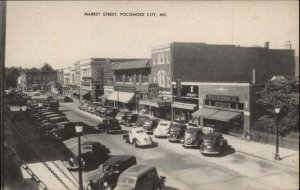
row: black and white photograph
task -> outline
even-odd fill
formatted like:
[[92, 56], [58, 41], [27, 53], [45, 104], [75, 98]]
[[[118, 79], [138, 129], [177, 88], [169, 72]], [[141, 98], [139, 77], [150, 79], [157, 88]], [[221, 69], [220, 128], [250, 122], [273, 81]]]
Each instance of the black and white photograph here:
[[1, 141], [1, 190], [295, 190], [299, 189], [299, 0], [281, 1], [1, 1], [0, 5]]

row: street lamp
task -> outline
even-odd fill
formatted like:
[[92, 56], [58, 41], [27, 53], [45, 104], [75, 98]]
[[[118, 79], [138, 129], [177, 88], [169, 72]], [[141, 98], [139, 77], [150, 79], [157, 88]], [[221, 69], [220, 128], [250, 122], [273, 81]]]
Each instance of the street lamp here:
[[280, 160], [279, 151], [279, 136], [278, 121], [278, 115], [280, 112], [280, 108], [275, 108], [275, 116], [276, 132], [276, 147], [275, 160]]
[[76, 132], [78, 135], [78, 157], [79, 173], [79, 190], [83, 190], [82, 177], [82, 170], [81, 155], [81, 140], [80, 136], [83, 130], [83, 126], [78, 125], [76, 126], [75, 127]]

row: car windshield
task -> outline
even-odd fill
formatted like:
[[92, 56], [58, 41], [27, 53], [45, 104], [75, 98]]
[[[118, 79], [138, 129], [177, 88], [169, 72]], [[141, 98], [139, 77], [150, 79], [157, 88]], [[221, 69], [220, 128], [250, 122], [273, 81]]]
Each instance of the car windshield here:
[[159, 126], [159, 128], [164, 129], [165, 129], [169, 128], [169, 124], [167, 123], [160, 123]]
[[122, 117], [126, 114], [124, 113], [119, 113], [121, 112], [117, 113], [117, 116], [115, 117]]
[[82, 149], [88, 151], [92, 151], [92, 146], [90, 145], [82, 145]]
[[120, 176], [118, 180], [117, 186], [120, 187], [134, 187], [136, 183], [136, 180], [135, 179], [130, 177]]
[[181, 129], [181, 127], [179, 126], [172, 126], [171, 129], [171, 131], [180, 131]]
[[207, 143], [211, 143], [217, 140], [216, 138], [212, 137], [205, 137], [204, 140], [205, 144], [207, 141]]
[[143, 130], [136, 130], [135, 133], [145, 133], [145, 131]]
[[113, 169], [114, 168], [110, 165], [104, 165], [103, 167], [103, 171], [108, 171]]

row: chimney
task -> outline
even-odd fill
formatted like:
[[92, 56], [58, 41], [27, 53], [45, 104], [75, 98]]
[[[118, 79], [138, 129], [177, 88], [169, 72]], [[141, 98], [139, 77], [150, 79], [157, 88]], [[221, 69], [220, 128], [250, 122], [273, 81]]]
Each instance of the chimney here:
[[269, 49], [269, 42], [267, 40], [265, 43], [265, 48], [268, 49]]
[[289, 40], [285, 42], [284, 47], [286, 49], [292, 49], [292, 45], [290, 41], [291, 40]]
[[253, 69], [252, 72], [252, 83], [255, 84], [255, 78], [256, 80], [255, 76], [256, 78], [255, 73], [255, 69]]

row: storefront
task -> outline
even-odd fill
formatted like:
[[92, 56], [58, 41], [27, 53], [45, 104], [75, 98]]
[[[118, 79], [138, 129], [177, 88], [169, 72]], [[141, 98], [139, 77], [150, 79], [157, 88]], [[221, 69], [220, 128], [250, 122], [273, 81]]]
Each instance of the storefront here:
[[[179, 120], [189, 121], [196, 125], [201, 127], [205, 130], [215, 130], [224, 133], [231, 133], [240, 134], [244, 131], [249, 131], [251, 124], [258, 116], [255, 93], [263, 86], [261, 85], [255, 85], [247, 83], [210, 83], [182, 82], [180, 88], [181, 90], [179, 96], [176, 87], [176, 83], [173, 83], [173, 93], [175, 101], [172, 105], [174, 114], [174, 121]], [[194, 97], [197, 97], [198, 105], [200, 106], [195, 105], [194, 101]], [[177, 118], [179, 114], [180, 119]], [[179, 107], [178, 112], [176, 109]], [[178, 106], [180, 100], [180, 105]], [[195, 111], [192, 109], [195, 108]]]
[[181, 83], [174, 85], [172, 85], [173, 102], [172, 105], [173, 121], [181, 123], [188, 123], [192, 118], [192, 113], [193, 113], [198, 109], [199, 99], [198, 101], [199, 94], [197, 85], [181, 85]]
[[112, 106], [120, 108], [121, 109], [135, 110], [136, 108], [135, 87], [127, 86], [114, 86], [114, 91], [107, 97], [107, 101], [109, 101], [111, 102], [107, 104], [111, 104], [112, 101], [114, 105]]

